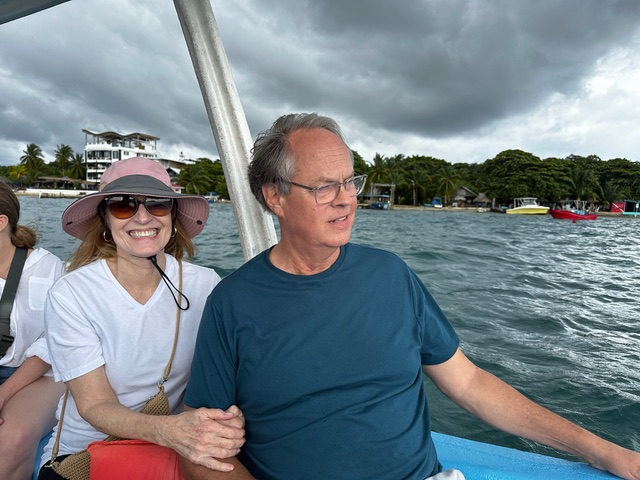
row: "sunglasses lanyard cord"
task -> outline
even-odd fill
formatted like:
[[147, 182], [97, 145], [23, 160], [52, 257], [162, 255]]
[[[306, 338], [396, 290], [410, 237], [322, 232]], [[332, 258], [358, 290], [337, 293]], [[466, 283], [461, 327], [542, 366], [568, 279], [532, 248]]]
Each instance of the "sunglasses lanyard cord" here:
[[[189, 309], [190, 304], [189, 300], [171, 281], [165, 273], [157, 263], [157, 259], [155, 255], [147, 257], [160, 274], [163, 281], [164, 281], [173, 297], [176, 304], [179, 309], [185, 311]], [[177, 298], [173, 291], [174, 290], [177, 292], [179, 296], [185, 299], [186, 303], [186, 307], [183, 308]]]

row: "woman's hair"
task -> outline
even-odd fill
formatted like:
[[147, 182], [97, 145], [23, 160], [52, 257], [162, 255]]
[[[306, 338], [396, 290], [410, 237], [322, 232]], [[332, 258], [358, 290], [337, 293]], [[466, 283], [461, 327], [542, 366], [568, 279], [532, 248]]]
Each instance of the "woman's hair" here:
[[[97, 210], [96, 215], [91, 221], [87, 228], [85, 237], [70, 256], [67, 271], [72, 271], [96, 260], [116, 258], [116, 246], [111, 235], [111, 231], [104, 220], [105, 210], [104, 202], [101, 202]], [[170, 254], [180, 261], [185, 255], [189, 258], [195, 256], [196, 248], [192, 240], [186, 233], [182, 224], [176, 217], [177, 202], [174, 202], [172, 217], [173, 230], [171, 238], [165, 247], [164, 252]]]
[[7, 215], [10, 229], [10, 236], [12, 244], [19, 247], [33, 248], [37, 242], [37, 234], [32, 228], [18, 224], [20, 213], [20, 204], [18, 198], [10, 187], [5, 183], [0, 180], [0, 215]]
[[[347, 145], [347, 143], [339, 126], [333, 119], [313, 113], [286, 114], [278, 118], [269, 129], [259, 134], [256, 139], [252, 151], [252, 160], [248, 169], [248, 177], [251, 190], [254, 196], [265, 210], [270, 211], [262, 192], [262, 186], [269, 184], [275, 184], [278, 192], [284, 195], [288, 194], [290, 190], [290, 181], [296, 174], [294, 160], [291, 155], [288, 136], [297, 130], [321, 128], [335, 134]], [[353, 152], [348, 148], [351, 159], [353, 165]]]

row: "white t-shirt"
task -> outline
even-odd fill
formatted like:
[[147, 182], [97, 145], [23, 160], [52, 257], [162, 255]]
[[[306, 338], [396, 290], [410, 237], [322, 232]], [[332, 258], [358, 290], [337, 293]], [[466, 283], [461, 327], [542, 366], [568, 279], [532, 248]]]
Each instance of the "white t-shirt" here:
[[[16, 293], [10, 317], [10, 329], [15, 341], [0, 360], [0, 366], [19, 367], [29, 356], [36, 355], [49, 363], [44, 341], [40, 342], [39, 346], [34, 345], [38, 339], [44, 337], [44, 308], [47, 292], [53, 284], [62, 274], [64, 270], [62, 262], [53, 254], [43, 248], [35, 248], [28, 256], [25, 262]], [[0, 296], [4, 290], [6, 280], [0, 277]]]
[[[104, 365], [109, 383], [122, 404], [134, 411], [140, 410], [148, 399], [154, 395], [171, 353], [175, 330], [177, 306], [165, 282], [161, 280], [156, 291], [144, 306], [134, 300], [115, 278], [104, 260], [99, 260], [66, 274], [49, 292], [46, 305], [46, 337], [51, 355], [54, 376], [57, 381], [66, 381], [76, 378]], [[193, 354], [198, 327], [207, 297], [221, 277], [212, 269], [183, 262], [183, 285], [181, 290], [190, 302], [190, 309], [181, 312], [179, 338], [170, 376], [164, 387], [172, 408], [175, 412], [181, 405]], [[79, 416], [73, 397], [69, 395], [64, 416], [59, 447], [59, 456], [84, 449], [91, 441], [104, 439], [107, 435], [96, 430]], [[166, 274], [178, 288], [178, 264], [174, 257], [166, 255]], [[42, 463], [49, 461], [57, 428], [44, 451]], [[60, 419], [61, 399], [56, 416]]]

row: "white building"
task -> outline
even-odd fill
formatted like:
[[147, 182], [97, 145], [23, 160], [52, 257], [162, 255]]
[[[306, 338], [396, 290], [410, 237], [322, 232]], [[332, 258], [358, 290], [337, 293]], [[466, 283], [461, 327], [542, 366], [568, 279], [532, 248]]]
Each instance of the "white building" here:
[[86, 180], [90, 182], [98, 182], [103, 172], [114, 162], [118, 160], [139, 156], [153, 159], [157, 159], [156, 143], [160, 138], [138, 132], [126, 134], [121, 134], [113, 131], [101, 132], [94, 132], [83, 128], [83, 133], [85, 133], [85, 144]]
[[[176, 178], [184, 167], [195, 163], [195, 161], [185, 159], [181, 152], [179, 160], [158, 158], [157, 143], [161, 138], [138, 132], [123, 134], [111, 131], [101, 132], [94, 132], [83, 128], [85, 136], [85, 144], [86, 180], [92, 183], [98, 183], [104, 171], [114, 162], [120, 160], [138, 156], [156, 160], [166, 169], [172, 179]], [[174, 189], [181, 192], [181, 187], [175, 184]]]

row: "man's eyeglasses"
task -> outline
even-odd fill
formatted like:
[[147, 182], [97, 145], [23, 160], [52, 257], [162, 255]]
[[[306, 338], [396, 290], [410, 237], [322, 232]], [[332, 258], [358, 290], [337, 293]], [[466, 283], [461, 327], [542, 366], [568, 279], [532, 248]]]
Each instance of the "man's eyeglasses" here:
[[133, 217], [137, 212], [140, 204], [144, 205], [147, 211], [153, 216], [160, 217], [168, 215], [172, 211], [173, 202], [173, 198], [143, 197], [140, 199], [130, 195], [114, 195], [107, 197], [104, 201], [107, 209], [116, 219], [127, 219]]
[[287, 183], [310, 191], [314, 193], [315, 200], [318, 205], [323, 205], [333, 202], [339, 194], [341, 187], [344, 187], [345, 191], [349, 193], [351, 197], [357, 196], [363, 189], [366, 183], [367, 175], [356, 175], [342, 182], [335, 182], [322, 185], [315, 187], [311, 187], [294, 182], [288, 181]]

